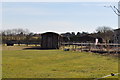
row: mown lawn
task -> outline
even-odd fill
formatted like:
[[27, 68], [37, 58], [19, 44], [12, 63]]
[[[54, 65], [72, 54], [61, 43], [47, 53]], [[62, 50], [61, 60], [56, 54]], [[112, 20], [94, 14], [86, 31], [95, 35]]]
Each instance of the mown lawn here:
[[81, 52], [73, 51], [53, 50], [23, 50], [19, 48], [13, 47], [5, 48], [4, 46], [2, 54], [3, 56], [3, 62], [2, 66], [3, 72], [3, 78], [99, 78], [108, 75], [112, 73], [118, 73], [118, 59], [114, 57], [104, 56], [98, 54], [92, 53]]

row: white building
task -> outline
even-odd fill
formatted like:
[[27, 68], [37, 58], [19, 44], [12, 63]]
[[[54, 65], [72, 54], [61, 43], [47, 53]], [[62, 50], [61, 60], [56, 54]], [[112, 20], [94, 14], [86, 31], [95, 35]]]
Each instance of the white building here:
[[[114, 37], [114, 42], [120, 44], [120, 13], [119, 11], [118, 13], [118, 29], [114, 30], [114, 34], [115, 38]], [[120, 0], [118, 3], [118, 10], [120, 11]]]

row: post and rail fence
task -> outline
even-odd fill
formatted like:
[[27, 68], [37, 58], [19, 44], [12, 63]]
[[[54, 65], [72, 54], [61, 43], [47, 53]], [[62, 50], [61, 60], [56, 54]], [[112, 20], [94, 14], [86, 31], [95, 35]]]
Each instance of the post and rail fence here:
[[[65, 43], [61, 43], [61, 44], [63, 47], [64, 50], [65, 46], [70, 46], [67, 48], [69, 48], [72, 50], [78, 50], [82, 52], [82, 51], [86, 51], [89, 52], [87, 51], [98, 53], [120, 53], [120, 44], [112, 43], [96, 43], [98, 44], [92, 43], [76, 43], [69, 42]], [[70, 47], [71, 45], [71, 48]]]

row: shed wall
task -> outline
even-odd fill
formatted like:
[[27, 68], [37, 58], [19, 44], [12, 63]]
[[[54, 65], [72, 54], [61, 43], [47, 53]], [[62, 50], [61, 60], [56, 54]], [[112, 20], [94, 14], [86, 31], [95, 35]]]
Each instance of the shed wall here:
[[50, 49], [58, 49], [59, 47], [59, 36], [55, 34], [44, 34], [42, 35], [41, 44], [41, 48]]

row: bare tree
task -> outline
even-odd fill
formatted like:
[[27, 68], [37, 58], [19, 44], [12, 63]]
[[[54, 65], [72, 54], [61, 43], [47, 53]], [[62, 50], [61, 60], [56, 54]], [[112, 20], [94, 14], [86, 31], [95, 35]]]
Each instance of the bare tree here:
[[11, 29], [3, 30], [2, 33], [4, 33], [6, 35], [16, 35], [21, 33], [26, 34], [30, 33], [29, 32], [29, 30], [27, 29], [23, 29], [20, 28], [16, 29]]
[[113, 36], [113, 29], [109, 27], [105, 26], [100, 26], [102, 27], [98, 27], [96, 30], [98, 34], [103, 40], [105, 43], [109, 43], [109, 42]]
[[[113, 10], [116, 15], [120, 16], [120, 12], [119, 8], [118, 8], [115, 6], [109, 5], [111, 6], [105, 6], [103, 7], [111, 8]], [[120, 0], [118, 3], [118, 7], [120, 7]]]
[[29, 30], [27, 29], [15, 28], [16, 29], [11, 29], [3, 30], [1, 31], [3, 44], [5, 42], [14, 40], [20, 43], [21, 41], [25, 40], [27, 34], [28, 35], [29, 34]]

